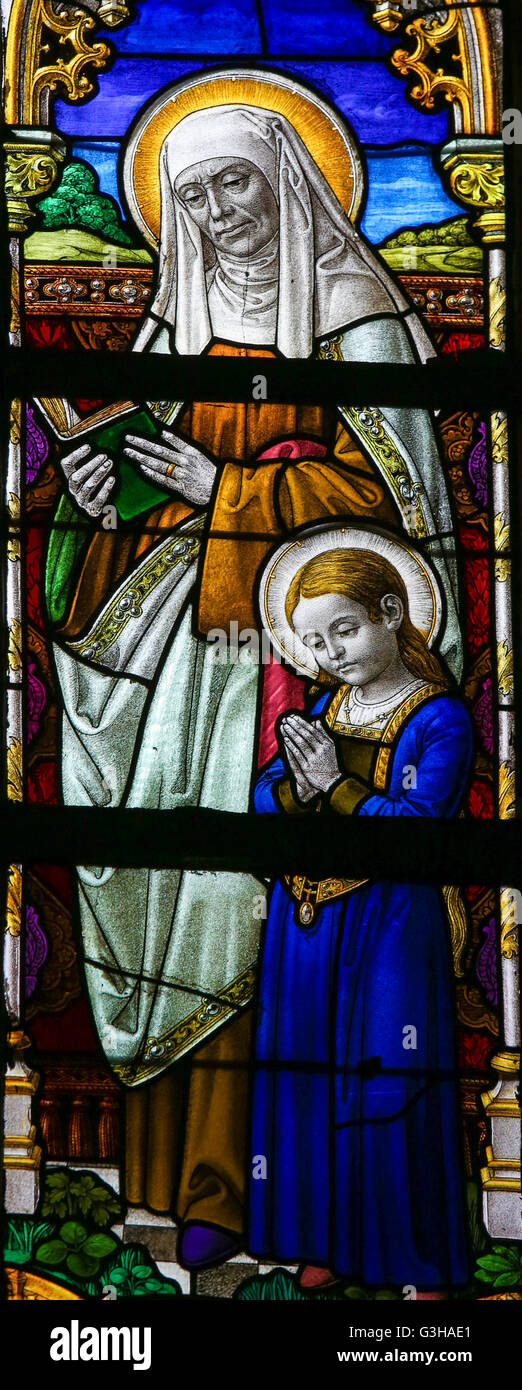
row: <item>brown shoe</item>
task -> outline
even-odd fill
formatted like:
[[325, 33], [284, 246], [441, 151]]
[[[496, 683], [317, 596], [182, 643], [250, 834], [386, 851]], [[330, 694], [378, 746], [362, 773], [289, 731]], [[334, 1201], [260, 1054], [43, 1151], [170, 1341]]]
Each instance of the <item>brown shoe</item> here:
[[341, 1282], [340, 1277], [327, 1268], [310, 1265], [303, 1265], [299, 1271], [297, 1282], [300, 1289], [308, 1293], [323, 1292]]

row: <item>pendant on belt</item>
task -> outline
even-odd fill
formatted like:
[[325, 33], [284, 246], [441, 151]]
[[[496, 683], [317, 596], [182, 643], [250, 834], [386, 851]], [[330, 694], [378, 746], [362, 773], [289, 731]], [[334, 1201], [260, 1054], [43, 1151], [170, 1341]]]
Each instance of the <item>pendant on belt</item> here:
[[298, 916], [300, 924], [305, 927], [308, 928], [313, 925], [315, 918], [315, 914], [314, 905], [309, 901], [305, 901], [300, 903]]
[[311, 880], [302, 875], [285, 875], [285, 882], [290, 893], [294, 900], [294, 920], [299, 927], [306, 929], [312, 928], [316, 922], [318, 915], [325, 906], [331, 904], [367, 883], [368, 879], [358, 879], [330, 878], [318, 881]]

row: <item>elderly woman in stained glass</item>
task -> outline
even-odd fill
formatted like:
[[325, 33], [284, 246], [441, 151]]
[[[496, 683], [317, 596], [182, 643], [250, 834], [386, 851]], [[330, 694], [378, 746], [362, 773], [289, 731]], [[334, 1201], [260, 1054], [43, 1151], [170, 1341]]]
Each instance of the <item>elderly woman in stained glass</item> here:
[[[451, 561], [444, 553], [452, 522], [434, 431], [427, 410], [362, 410], [254, 402], [215, 404], [154, 402], [127, 420], [125, 443], [85, 445], [62, 460], [67, 484], [48, 552], [48, 596], [63, 703], [63, 793], [66, 803], [163, 808], [202, 806], [238, 812], [247, 810], [255, 751], [256, 709], [263, 684], [259, 759], [264, 762], [275, 746], [273, 728], [293, 678], [272, 665], [261, 666], [253, 650], [217, 663], [208, 634], [256, 629], [255, 579], [273, 541], [306, 522], [333, 515], [367, 518], [423, 535], [447, 593], [447, 659], [458, 668], [460, 650]], [[129, 1091], [128, 1196], [162, 1210], [172, 1207], [185, 1226], [181, 1255], [190, 1266], [210, 1263], [238, 1247], [242, 1240], [249, 1016], [258, 946], [260, 884], [245, 874], [79, 868], [81, 926], [87, 983], [102, 1047]], [[395, 283], [356, 231], [292, 123], [278, 112], [238, 103], [186, 114], [165, 138], [160, 155], [161, 229], [157, 290], [134, 347], [150, 352], [260, 358], [334, 356], [346, 361], [418, 362], [431, 350], [423, 330]], [[77, 510], [96, 520], [111, 500], [121, 515], [116, 531], [77, 525]], [[177, 1115], [188, 1086], [187, 1119], [181, 1130]]]

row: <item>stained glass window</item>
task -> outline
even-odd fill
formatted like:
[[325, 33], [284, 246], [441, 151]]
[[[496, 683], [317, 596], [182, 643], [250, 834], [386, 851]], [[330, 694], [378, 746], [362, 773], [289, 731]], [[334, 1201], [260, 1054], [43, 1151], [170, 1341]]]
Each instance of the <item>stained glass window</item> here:
[[96, 1359], [93, 1302], [172, 1297], [195, 1309], [203, 1333], [209, 1301], [328, 1301], [374, 1337], [392, 1300], [417, 1339], [425, 1313], [447, 1327], [470, 1321], [462, 1305], [521, 1300], [518, 926], [522, 903], [516, 852], [517, 595], [519, 504], [515, 473], [506, 280], [505, 157], [516, 151], [518, 111], [502, 76], [503, 39], [513, 25], [501, 4], [392, 0], [212, 2], [4, 0], [5, 256], [9, 256], [4, 562], [6, 682], [4, 994], [8, 1033], [4, 1141], [6, 1298], [89, 1301], [90, 1353], [78, 1322], [51, 1335], [53, 1360]]

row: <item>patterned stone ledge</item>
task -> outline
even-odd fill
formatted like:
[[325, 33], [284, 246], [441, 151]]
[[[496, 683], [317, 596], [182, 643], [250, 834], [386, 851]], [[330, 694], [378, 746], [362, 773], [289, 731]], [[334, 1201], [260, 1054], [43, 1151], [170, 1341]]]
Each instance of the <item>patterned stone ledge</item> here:
[[438, 324], [465, 324], [476, 327], [482, 327], [484, 320], [484, 290], [482, 276], [430, 275], [414, 275], [404, 274], [397, 277], [408, 293], [417, 309], [431, 322]]
[[[64, 315], [91, 317], [110, 315], [111, 319], [135, 319], [141, 316], [152, 294], [153, 267], [107, 268], [97, 266], [71, 265], [58, 268], [54, 265], [28, 264], [25, 268], [25, 310], [28, 315]], [[398, 279], [422, 315], [435, 326], [449, 325], [483, 327], [484, 286], [481, 275], [431, 274], [400, 273]]]
[[150, 298], [152, 285], [152, 268], [113, 268], [106, 270], [102, 267], [66, 266], [59, 270], [56, 266], [28, 264], [24, 270], [25, 292], [25, 308], [27, 314], [50, 315], [69, 313], [96, 316], [110, 312], [111, 316], [140, 317]]

